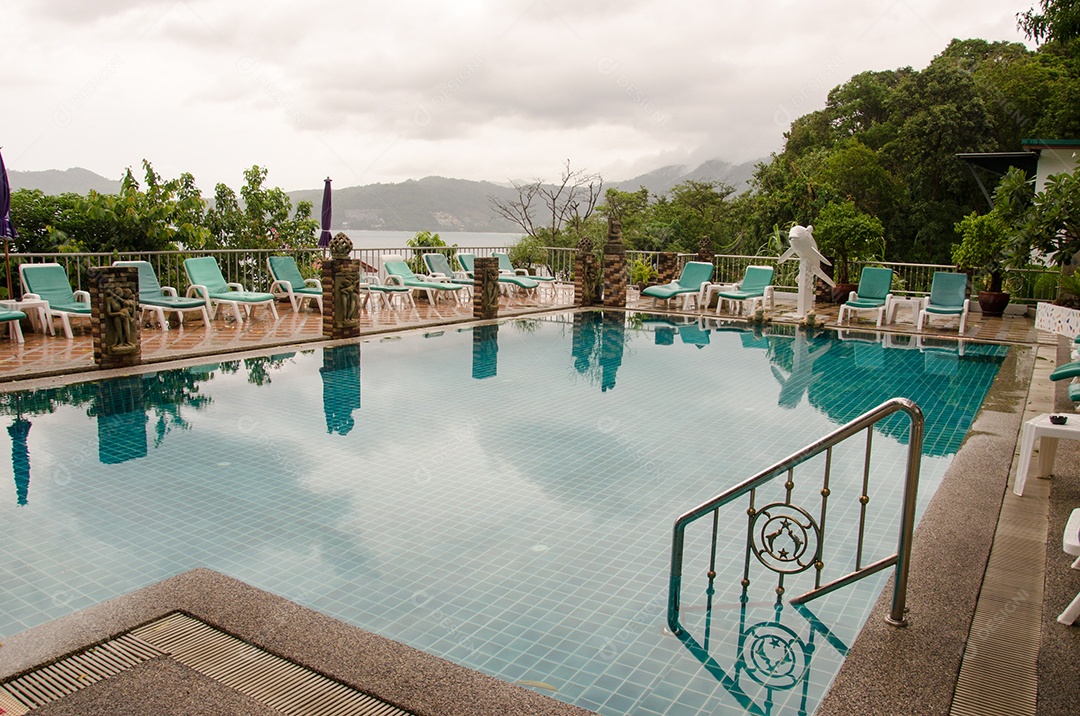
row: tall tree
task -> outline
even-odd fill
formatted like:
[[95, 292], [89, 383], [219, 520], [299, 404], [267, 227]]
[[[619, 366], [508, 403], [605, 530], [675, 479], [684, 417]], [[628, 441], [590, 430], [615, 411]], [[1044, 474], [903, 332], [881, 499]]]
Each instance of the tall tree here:
[[575, 234], [583, 232], [602, 195], [603, 181], [601, 174], [572, 169], [570, 161], [566, 159], [558, 182], [550, 184], [539, 178], [527, 183], [512, 182], [518, 195], [510, 200], [492, 196], [489, 201], [497, 214], [521, 227], [528, 236], [542, 238], [556, 244], [565, 230]]

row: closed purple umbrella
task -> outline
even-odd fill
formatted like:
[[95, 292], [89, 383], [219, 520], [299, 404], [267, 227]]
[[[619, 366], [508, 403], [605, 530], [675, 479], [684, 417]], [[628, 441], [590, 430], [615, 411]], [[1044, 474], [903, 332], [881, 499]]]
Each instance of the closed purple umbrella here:
[[331, 241], [332, 204], [331, 195], [331, 180], [328, 176], [325, 180], [324, 192], [321, 211], [321, 231], [318, 243], [319, 247], [328, 247]]
[[7, 298], [13, 298], [9, 253], [11, 240], [17, 237], [17, 233], [10, 220], [10, 189], [7, 171], [3, 161], [2, 154], [0, 154], [0, 239], [4, 241], [5, 253], [5, 260], [7, 275]]

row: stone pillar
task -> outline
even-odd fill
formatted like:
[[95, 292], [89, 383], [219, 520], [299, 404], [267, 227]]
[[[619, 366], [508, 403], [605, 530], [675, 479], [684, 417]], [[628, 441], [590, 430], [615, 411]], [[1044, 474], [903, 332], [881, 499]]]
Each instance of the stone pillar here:
[[658, 276], [657, 281], [660, 284], [665, 284], [673, 282], [677, 279], [677, 271], [678, 257], [677, 253], [668, 251], [659, 253], [657, 265]]
[[700, 239], [699, 246], [699, 250], [697, 254], [697, 261], [711, 263], [713, 262], [714, 257], [711, 240], [708, 236], [704, 236]]
[[323, 337], [329, 339], [357, 338], [360, 334], [360, 280], [362, 268], [360, 260], [350, 258], [352, 250], [352, 241], [343, 233], [339, 232], [330, 242], [331, 258], [322, 262], [323, 317]]
[[473, 291], [474, 305], [474, 318], [483, 319], [493, 319], [498, 317], [499, 297], [499, 276], [498, 261], [497, 257], [475, 257], [474, 262], [474, 287]]
[[609, 217], [608, 228], [608, 235], [604, 253], [604, 271], [603, 306], [608, 307], [626, 307], [626, 302], [628, 278], [625, 251], [622, 241], [621, 221]]
[[583, 307], [592, 305], [597, 302], [596, 289], [598, 281], [599, 269], [597, 258], [592, 252], [591, 242], [586, 238], [581, 238], [578, 244], [578, 251], [575, 258], [574, 281], [574, 305]]
[[89, 267], [88, 273], [91, 304], [91, 330], [95, 363], [100, 368], [118, 368], [141, 364], [140, 328], [138, 318], [138, 268], [130, 266]]

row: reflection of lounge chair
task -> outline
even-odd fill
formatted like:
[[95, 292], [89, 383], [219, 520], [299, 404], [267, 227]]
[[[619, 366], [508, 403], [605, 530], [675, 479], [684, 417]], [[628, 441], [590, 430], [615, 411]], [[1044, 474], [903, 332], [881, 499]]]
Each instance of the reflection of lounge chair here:
[[130, 266], [138, 268], [139, 306], [143, 313], [155, 313], [162, 330], [168, 330], [169, 326], [165, 316], [165, 311], [175, 311], [181, 326], [183, 325], [183, 311], [199, 311], [207, 328], [210, 324], [205, 301], [195, 298], [179, 297], [175, 288], [161, 286], [152, 265], [146, 261], [115, 261], [113, 266]]
[[463, 285], [466, 291], [467, 295], [471, 295], [473, 283], [473, 279], [468, 277], [464, 271], [453, 272], [447, 257], [441, 253], [427, 253], [423, 255], [423, 259], [429, 271], [429, 275], [446, 279], [453, 283]]
[[315, 278], [307, 279], [303, 278], [298, 268], [294, 256], [268, 256], [267, 265], [273, 280], [269, 291], [276, 296], [287, 296], [295, 313], [299, 311], [305, 301], [311, 301], [315, 302], [321, 314], [323, 307], [323, 294], [321, 281]]
[[190, 285], [187, 291], [187, 297], [198, 296], [206, 303], [212, 317], [216, 315], [218, 306], [225, 303], [232, 308], [238, 326], [243, 324], [243, 314], [240, 309], [241, 303], [249, 314], [253, 307], [263, 305], [269, 307], [275, 319], [278, 318], [274, 297], [271, 293], [247, 292], [240, 283], [226, 283], [215, 258], [205, 257], [184, 259], [184, 266]]
[[848, 322], [850, 322], [852, 312], [873, 311], [877, 312], [877, 321], [876, 325], [880, 328], [892, 300], [891, 287], [893, 275], [892, 269], [880, 267], [867, 267], [863, 268], [857, 290], [851, 294], [848, 300], [840, 307], [838, 319], [838, 323], [843, 323], [846, 311]]
[[[537, 288], [540, 284], [532, 277], [524, 276], [513, 273], [506, 273], [500, 272], [499, 278], [500, 288], [504, 293], [508, 293], [512, 288], [518, 288], [526, 290], [532, 290]], [[471, 278], [474, 277], [474, 255], [470, 253], [459, 253], [458, 258], [467, 276]]]
[[25, 292], [23, 298], [48, 301], [46, 312], [50, 327], [54, 317], [60, 317], [67, 339], [73, 338], [70, 322], [70, 316], [90, 318], [91, 310], [89, 293], [85, 291], [73, 291], [65, 269], [57, 263], [49, 263], [31, 264], [19, 265], [20, 275]]
[[710, 344], [710, 330], [704, 328], [700, 323], [697, 322], [688, 324], [679, 327], [679, 334], [680, 338], [684, 344], [695, 345], [700, 349]]
[[491, 255], [499, 261], [499, 270], [502, 275], [518, 276], [525, 277], [529, 280], [550, 288], [554, 291], [556, 286], [556, 279], [551, 276], [543, 276], [530, 274], [526, 269], [515, 269], [510, 260], [508, 254], [494, 251]]
[[718, 292], [717, 315], [721, 314], [724, 302], [740, 303], [740, 313], [745, 306], [750, 312], [754, 310], [755, 304], [760, 300], [764, 306], [771, 308], [773, 301], [773, 291], [772, 282], [775, 269], [771, 266], [756, 266], [752, 265], [747, 267], [743, 279], [734, 290]]
[[667, 284], [648, 286], [642, 291], [641, 295], [651, 297], [655, 306], [657, 300], [664, 299], [666, 307], [671, 299], [683, 295], [683, 310], [689, 310], [690, 302], [697, 297], [703, 285], [711, 281], [714, 268], [712, 263], [691, 261], [685, 264], [679, 278]]
[[26, 317], [26, 314], [20, 311], [14, 310], [6, 310], [0, 309], [0, 323], [8, 323], [10, 339], [23, 344], [24, 340], [19, 321]]
[[959, 317], [959, 334], [963, 334], [965, 330], [966, 318], [968, 314], [970, 300], [967, 296], [967, 283], [968, 279], [965, 274], [945, 272], [935, 272], [932, 280], [931, 291], [927, 302], [919, 313], [917, 324], [917, 330], [922, 332], [924, 320], [933, 317]]
[[423, 291], [427, 294], [429, 302], [433, 307], [438, 295], [452, 295], [456, 297], [464, 286], [446, 281], [431, 280], [425, 276], [419, 276], [415, 274], [404, 260], [399, 255], [384, 255], [381, 260], [387, 276], [387, 283], [399, 285]]

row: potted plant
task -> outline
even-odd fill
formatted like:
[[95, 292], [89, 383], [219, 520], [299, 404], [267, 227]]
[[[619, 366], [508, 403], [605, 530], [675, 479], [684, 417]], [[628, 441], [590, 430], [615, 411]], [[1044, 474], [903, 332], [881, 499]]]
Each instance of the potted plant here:
[[953, 246], [952, 259], [957, 267], [972, 272], [980, 272], [985, 280], [983, 288], [978, 291], [978, 300], [982, 313], [987, 316], [1001, 316], [1010, 300], [1010, 294], [1003, 291], [1003, 269], [1010, 243], [1008, 228], [998, 213], [992, 211], [982, 215], [973, 212], [955, 224], [955, 230], [961, 237], [961, 242]]
[[631, 284], [636, 286], [641, 290], [657, 280], [658, 276], [657, 270], [652, 266], [651, 262], [641, 259], [636, 259], [631, 262], [629, 269], [630, 279]]
[[836, 285], [833, 291], [833, 301], [842, 303], [847, 300], [850, 293], [857, 289], [857, 278], [854, 274], [856, 263], [882, 258], [884, 251], [883, 224], [875, 217], [858, 210], [851, 200], [842, 203], [832, 202], [820, 212], [815, 223], [814, 237], [822, 254], [833, 261], [833, 275]]

